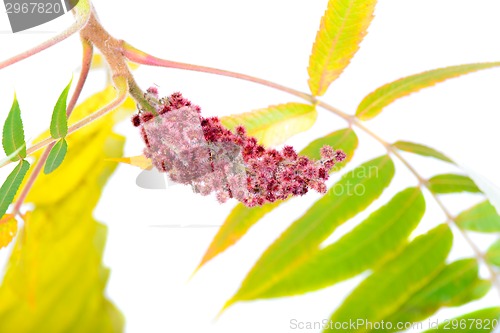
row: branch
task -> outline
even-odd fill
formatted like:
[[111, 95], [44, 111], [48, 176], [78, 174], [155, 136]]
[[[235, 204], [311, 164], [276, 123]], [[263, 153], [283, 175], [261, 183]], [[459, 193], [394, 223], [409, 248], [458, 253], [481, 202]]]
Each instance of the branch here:
[[1, 62], [0, 63], [0, 69], [7, 67], [18, 62], [36, 54], [66, 39], [77, 32], [81, 30], [86, 24], [90, 16], [90, 6], [87, 0], [81, 0], [75, 8], [76, 12], [76, 21], [67, 29], [61, 33], [50, 39], [33, 48]]
[[166, 60], [155, 57], [137, 49], [122, 40], [122, 46], [121, 51], [124, 56], [131, 61], [136, 63], [145, 65], [179, 69], [202, 72], [220, 75], [239, 79], [252, 82], [270, 87], [291, 94], [308, 101], [311, 103], [315, 103], [316, 99], [312, 95], [295, 90], [276, 83], [255, 77], [239, 73], [208, 67], [200, 66]]
[[418, 181], [420, 187], [425, 187], [429, 191], [436, 202], [447, 218], [447, 223], [454, 227], [460, 233], [474, 253], [477, 260], [485, 265], [489, 271], [491, 280], [500, 295], [500, 282], [497, 274], [491, 265], [485, 260], [484, 256], [465, 231], [459, 228], [454, 218], [437, 195], [430, 191], [428, 183], [408, 161], [390, 144], [369, 129], [354, 116], [347, 114], [336, 108], [328, 104], [317, 99], [312, 95], [269, 81], [239, 73], [201, 66], [175, 62], [158, 58], [137, 49], [123, 41], [121, 51], [126, 58], [133, 62], [145, 65], [173, 68], [203, 72], [245, 80], [270, 87], [285, 92], [303, 99], [309, 102], [317, 105], [333, 113], [347, 121], [350, 127], [355, 126], [366, 133], [386, 148], [389, 154], [393, 155], [402, 162], [405, 166], [415, 177]]

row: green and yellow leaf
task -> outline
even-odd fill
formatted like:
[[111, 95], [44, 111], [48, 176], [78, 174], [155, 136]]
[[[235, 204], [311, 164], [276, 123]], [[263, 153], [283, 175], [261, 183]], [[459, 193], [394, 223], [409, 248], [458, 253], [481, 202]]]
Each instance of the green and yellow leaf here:
[[500, 66], [500, 62], [492, 62], [488, 63], [479, 63], [454, 66], [436, 69], [405, 77], [382, 86], [377, 89], [365, 97], [359, 105], [356, 112], [356, 116], [362, 120], [369, 120], [381, 113], [384, 108], [396, 100], [425, 88], [430, 87], [445, 80], [481, 70]]
[[463, 229], [468, 230], [487, 233], [492, 232], [500, 232], [500, 216], [497, 212], [494, 206], [488, 201], [484, 201], [457, 215], [455, 220], [458, 226]]
[[[444, 267], [446, 258], [451, 248], [453, 237], [451, 230], [445, 225], [440, 225], [427, 233], [416, 238], [400, 253], [394, 258], [376, 270], [356, 287], [329, 319], [334, 322], [345, 322], [363, 320], [373, 323], [379, 322], [396, 311], [411, 299], [412, 295], [421, 289], [434, 279]], [[342, 332], [366, 332], [366, 327], [348, 327]]]
[[[297, 220], [267, 249], [248, 274], [236, 294], [227, 302], [226, 307], [238, 301], [249, 300], [253, 299], [263, 291], [267, 290], [274, 280], [280, 280], [308, 260], [317, 252], [321, 243], [339, 226], [358, 214], [370, 205], [373, 201], [379, 197], [391, 181], [394, 174], [394, 164], [388, 156], [383, 156], [370, 161], [347, 173], [333, 187], [329, 192], [320, 199], [301, 217]], [[362, 189], [363, 193], [355, 195], [355, 189]]]
[[[385, 318], [383, 322], [392, 323], [392, 329], [378, 330], [376, 332], [397, 332], [397, 323], [412, 323], [422, 321], [435, 313], [441, 308], [447, 306], [457, 306], [471, 301], [482, 295], [477, 295], [470, 292], [471, 288], [476, 288], [476, 284], [480, 281], [478, 277], [478, 265], [476, 259], [463, 259], [449, 264], [433, 279], [425, 286], [414, 294], [399, 308], [391, 315]], [[463, 297], [465, 291], [467, 297]], [[460, 298], [460, 302], [456, 301]]]
[[498, 267], [500, 267], [500, 240], [497, 240], [490, 246], [486, 253], [485, 258], [488, 262]]
[[394, 142], [393, 146], [402, 151], [408, 152], [428, 157], [432, 157], [446, 162], [454, 164], [452, 160], [442, 153], [434, 149], [424, 145], [405, 141], [399, 141], [395, 143]]
[[243, 125], [246, 129], [249, 136], [255, 137], [259, 143], [265, 146], [272, 146], [281, 144], [291, 137], [299, 133], [310, 129], [316, 120], [317, 116], [317, 112], [314, 106], [309, 104], [293, 103], [286, 103], [235, 115], [227, 116], [221, 118], [221, 123], [233, 131], [239, 125]]
[[349, 64], [354, 55], [359, 50], [359, 45], [363, 39], [372, 20], [376, 1], [374, 0], [330, 0], [327, 8], [321, 20], [320, 27], [313, 46], [308, 69], [309, 77], [308, 81], [311, 93], [316, 96], [321, 96], [326, 92], [330, 84], [340, 76], [344, 70]]
[[425, 200], [419, 188], [409, 188], [399, 193], [388, 203], [373, 213], [366, 219], [339, 240], [314, 254], [301, 265], [280, 279], [273, 278], [267, 289], [254, 296], [254, 299], [261, 298], [270, 298], [297, 295], [327, 287], [360, 274], [369, 269], [376, 267], [399, 252], [408, 243], [408, 238], [423, 216], [425, 209]]
[[467, 176], [455, 174], [440, 174], [442, 175], [437, 175], [428, 180], [429, 189], [433, 192], [437, 194], [443, 194], [463, 192], [480, 193], [481, 191], [474, 182], [474, 181]]

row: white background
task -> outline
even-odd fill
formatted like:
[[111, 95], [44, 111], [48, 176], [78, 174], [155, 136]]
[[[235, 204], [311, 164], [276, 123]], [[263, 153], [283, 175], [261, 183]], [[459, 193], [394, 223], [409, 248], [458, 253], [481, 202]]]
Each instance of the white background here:
[[[223, 304], [237, 289], [245, 275], [267, 246], [319, 196], [313, 193], [284, 205], [264, 218], [239, 244], [211, 262], [187, 282], [215, 233], [234, 203], [219, 204], [212, 198], [198, 197], [182, 186], [175, 186], [166, 190], [144, 190], [135, 185], [136, 169], [122, 164], [112, 176], [94, 215], [109, 225], [110, 232], [104, 261], [112, 270], [107, 293], [127, 317], [127, 332], [293, 332], [289, 320], [318, 321], [328, 318], [336, 307], [361, 278], [354, 279], [317, 292], [298, 297], [236, 304], [218, 319], [213, 320]], [[312, 43], [327, 0], [217, 1], [112, 1], [96, 0], [95, 5], [102, 23], [113, 35], [155, 55], [167, 59], [227, 69], [264, 78], [307, 92], [307, 65]], [[376, 16], [362, 45], [349, 67], [330, 88], [323, 100], [352, 114], [363, 97], [381, 85], [404, 76], [439, 67], [475, 62], [500, 61], [500, 2], [495, 0], [381, 0], [376, 9]], [[500, 184], [498, 145], [500, 141], [500, 69], [492, 69], [451, 80], [398, 101], [386, 108], [380, 116], [368, 123], [369, 127], [389, 141], [406, 140], [428, 144], [461, 161], [496, 184]], [[0, 111], [3, 121], [16, 91], [23, 110], [26, 136], [31, 139], [47, 128], [54, 101], [80, 63], [81, 48], [77, 36], [72, 38], [32, 58], [0, 71]], [[144, 88], [156, 83], [164, 95], [179, 91], [201, 106], [205, 115], [221, 115], [243, 112], [268, 105], [299, 100], [284, 93], [250, 83], [207, 74], [143, 67], [136, 71], [137, 82]], [[8, 58], [46, 39], [70, 24], [73, 19], [68, 15], [23, 33], [10, 34], [6, 14], [0, 15], [0, 59]], [[299, 148], [304, 147], [310, 140], [345, 126], [342, 120], [321, 110], [317, 125], [289, 141]], [[369, 137], [359, 132], [360, 146], [349, 168], [381, 154], [385, 151]], [[375, 204], [372, 209], [388, 201], [395, 192], [417, 183], [398, 162], [397, 174], [392, 186]], [[425, 176], [456, 170], [429, 159], [407, 156]], [[126, 122], [117, 127], [127, 137], [126, 156], [140, 154], [142, 144], [135, 130]], [[416, 234], [444, 221], [444, 217], [427, 195], [428, 210]], [[457, 195], [444, 198], [454, 214], [482, 199], [476, 195]], [[498, 303], [498, 295], [492, 291], [484, 300], [461, 309], [444, 310], [436, 317], [441, 318]], [[87, 96], [104, 87], [105, 73], [93, 73], [83, 95]], [[451, 258], [471, 256], [470, 249], [457, 237]], [[334, 238], [368, 215], [368, 210], [339, 230]], [[474, 236], [483, 249], [495, 238]], [[9, 251], [1, 250], [0, 257], [5, 262]], [[202, 224], [202, 228], [192, 228], [191, 224]]]

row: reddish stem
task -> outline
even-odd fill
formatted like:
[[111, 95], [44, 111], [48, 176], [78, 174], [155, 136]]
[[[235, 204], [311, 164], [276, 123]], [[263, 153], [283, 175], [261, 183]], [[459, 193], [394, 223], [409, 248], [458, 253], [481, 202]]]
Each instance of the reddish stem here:
[[66, 113], [68, 120], [74, 108], [80, 96], [89, 73], [91, 67], [93, 52], [93, 48], [92, 44], [87, 41], [82, 39], [82, 45], [83, 49], [82, 62], [79, 79], [74, 92], [70, 101], [68, 104]]
[[224, 76], [231, 77], [252, 82], [270, 87], [282, 91], [289, 93], [312, 103], [316, 103], [316, 99], [313, 96], [296, 90], [273, 82], [248, 75], [220, 69], [171, 61], [155, 57], [137, 49], [126, 42], [122, 41], [122, 46], [121, 51], [126, 58], [133, 62], [146, 65], [187, 70], [209, 73]]
[[36, 54], [66, 39], [77, 32], [81, 30], [86, 24], [90, 16], [90, 11], [85, 9], [78, 11], [76, 17], [76, 21], [69, 28], [65, 30], [61, 33], [46, 41], [31, 49], [21, 53], [15, 56], [0, 62], [0, 69], [7, 67], [18, 62]]

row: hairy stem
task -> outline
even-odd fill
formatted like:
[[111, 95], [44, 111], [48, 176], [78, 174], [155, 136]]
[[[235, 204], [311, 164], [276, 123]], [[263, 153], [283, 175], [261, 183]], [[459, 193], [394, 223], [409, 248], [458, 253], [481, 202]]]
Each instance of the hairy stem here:
[[89, 73], [91, 66], [92, 59], [93, 53], [93, 46], [87, 41], [82, 39], [82, 50], [83, 48], [82, 62], [79, 79], [75, 88], [75, 92], [74, 92], [70, 101], [67, 107], [66, 114], [68, 119], [73, 111], [80, 96]]
[[34, 183], [41, 171], [43, 166], [49, 155], [50, 151], [55, 144], [55, 142], [51, 142], [48, 146], [43, 153], [39, 160], [36, 161], [35, 167], [22, 191], [17, 200], [14, 206], [12, 213], [14, 217], [20, 213], [20, 209]]
[[419, 186], [427, 188], [436, 202], [447, 218], [447, 223], [454, 227], [460, 233], [471, 249], [478, 261], [486, 266], [489, 272], [492, 283], [500, 295], [500, 284], [497, 273], [493, 268], [485, 259], [483, 254], [466, 232], [457, 225], [455, 219], [450, 213], [438, 196], [431, 191], [425, 178], [421, 176], [415, 168], [401, 155], [397, 149], [376, 134], [368, 128], [354, 116], [347, 114], [336, 108], [326, 103], [316, 99], [314, 96], [273, 82], [239, 73], [207, 67], [182, 63], [161, 59], [150, 55], [133, 47], [125, 42], [122, 43], [122, 52], [129, 60], [140, 64], [147, 65], [203, 72], [245, 80], [266, 86], [285, 92], [303, 99], [309, 102], [317, 105], [333, 113], [347, 121], [350, 126], [355, 126], [366, 133], [386, 148], [387, 151], [401, 161], [405, 166], [415, 177], [419, 181]]
[[255, 77], [239, 73], [208, 67], [200, 66], [166, 60], [155, 57], [137, 49], [122, 40], [121, 51], [126, 58], [133, 62], [146, 65], [187, 70], [215, 74], [239, 79], [252, 82], [274, 88], [278, 90], [283, 91], [309, 101], [310, 103], [314, 103], [316, 100], [312, 95], [295, 90], [276, 83]]
[[86, 25], [88, 20], [90, 16], [90, 5], [88, 0], [80, 0], [78, 4], [75, 8], [75, 12], [76, 20], [68, 29], [50, 39], [31, 49], [21, 53], [15, 56], [0, 62], [0, 69], [7, 67], [18, 62], [36, 54], [66, 39], [79, 31]]

